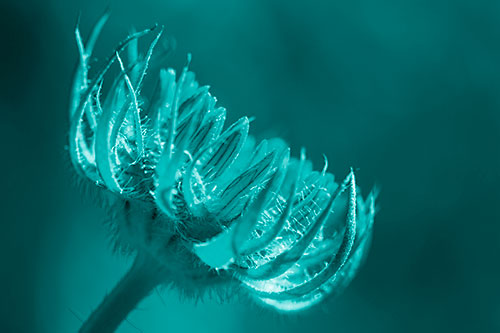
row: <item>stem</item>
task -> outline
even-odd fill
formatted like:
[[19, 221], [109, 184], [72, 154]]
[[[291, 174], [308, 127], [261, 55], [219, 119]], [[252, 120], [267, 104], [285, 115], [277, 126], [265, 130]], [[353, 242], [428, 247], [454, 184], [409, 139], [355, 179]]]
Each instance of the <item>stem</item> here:
[[149, 255], [144, 253], [138, 253], [131, 268], [115, 287], [104, 299], [98, 307], [83, 324], [79, 332], [82, 333], [101, 333], [114, 332], [128, 315], [138, 304], [143, 299], [151, 293], [154, 288], [166, 279], [166, 273], [155, 259]]

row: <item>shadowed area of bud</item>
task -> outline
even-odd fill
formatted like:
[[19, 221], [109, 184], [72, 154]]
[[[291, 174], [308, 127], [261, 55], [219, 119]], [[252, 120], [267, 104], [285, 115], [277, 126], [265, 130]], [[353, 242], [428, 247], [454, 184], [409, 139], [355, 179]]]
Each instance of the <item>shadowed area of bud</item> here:
[[[155, 55], [163, 29], [157, 26], [131, 35], [117, 47], [102, 69], [89, 79], [89, 60], [98, 35], [107, 18], [106, 14], [95, 26], [85, 45], [77, 27], [76, 34], [80, 60], [75, 76], [70, 112], [69, 150], [73, 165], [79, 174], [115, 194], [118, 202], [112, 225], [117, 247], [132, 252], [147, 253], [164, 266], [170, 277], [165, 283], [174, 281], [186, 288], [197, 288], [196, 284], [216, 284], [235, 278], [257, 301], [282, 311], [296, 311], [311, 307], [329, 295], [338, 293], [351, 281], [365, 256], [370, 241], [375, 208], [375, 193], [370, 193], [365, 201], [359, 193], [352, 170], [341, 183], [337, 183], [326, 167], [320, 172], [313, 170], [302, 149], [299, 159], [290, 156], [290, 150], [284, 141], [278, 138], [258, 142], [249, 134], [249, 119], [245, 117], [225, 127], [226, 110], [218, 105], [206, 86], [200, 86], [187, 65], [178, 75], [174, 69], [154, 69]], [[138, 39], [147, 35], [153, 36], [150, 46], [144, 53], [138, 52]], [[145, 78], [157, 76], [155, 88], [151, 92], [143, 93]], [[112, 78], [111, 67], [116, 66], [119, 72]], [[109, 88], [104, 89], [104, 80], [110, 80]]]

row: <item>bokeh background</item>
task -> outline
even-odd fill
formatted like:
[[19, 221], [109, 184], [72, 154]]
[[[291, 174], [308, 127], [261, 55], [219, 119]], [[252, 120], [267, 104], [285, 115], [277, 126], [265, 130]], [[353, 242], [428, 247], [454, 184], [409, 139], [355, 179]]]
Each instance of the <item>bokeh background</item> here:
[[[221, 305], [210, 299], [198, 304], [180, 298], [175, 290], [152, 294], [121, 327], [119, 332], [480, 332], [500, 332], [500, 211], [500, 1], [429, 0], [385, 1], [295, 1], [110, 0], [112, 15], [95, 52], [103, 60], [132, 27], [145, 28], [156, 22], [165, 25], [168, 38], [175, 38], [177, 46], [167, 65], [180, 69], [189, 51], [193, 53], [192, 67], [202, 84], [210, 84], [221, 105], [227, 106], [231, 121], [244, 115], [255, 116], [252, 132], [264, 136], [281, 135], [297, 152], [302, 145], [320, 169], [324, 152], [330, 159], [330, 170], [341, 178], [351, 165], [358, 168], [358, 182], [366, 191], [377, 183], [382, 189], [370, 257], [352, 284], [341, 296], [314, 312], [290, 318], [262, 310], [239, 301]], [[73, 332], [112, 286], [126, 270], [131, 261], [111, 253], [102, 223], [105, 213], [80, 192], [66, 155], [67, 108], [71, 77], [77, 58], [73, 32], [79, 12], [84, 34], [108, 5], [100, 1], [0, 1], [0, 156], [1, 186], [0, 249], [1, 263], [0, 332]]]

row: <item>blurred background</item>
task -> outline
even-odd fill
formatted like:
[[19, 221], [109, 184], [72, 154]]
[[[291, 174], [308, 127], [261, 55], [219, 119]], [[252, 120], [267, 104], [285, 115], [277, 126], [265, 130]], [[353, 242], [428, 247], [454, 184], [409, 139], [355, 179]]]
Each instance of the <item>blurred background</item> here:
[[[257, 117], [251, 132], [264, 136], [280, 135], [289, 142], [295, 155], [303, 145], [318, 169], [322, 166], [323, 152], [329, 157], [331, 171], [341, 179], [353, 165], [357, 169], [358, 184], [367, 191], [376, 183], [382, 188], [370, 257], [349, 288], [338, 298], [309, 314], [289, 318], [238, 301], [222, 305], [210, 300], [198, 304], [180, 298], [175, 290], [150, 295], [120, 328], [120, 332], [421, 332], [500, 332], [500, 211], [500, 1], [427, 0], [419, 1], [290, 1], [112, 0], [108, 2], [112, 15], [95, 49], [98, 60], [107, 57], [134, 25], [138, 30], [158, 23], [166, 25], [166, 35], [178, 45], [166, 66], [180, 69], [189, 51], [194, 55], [191, 67], [201, 83], [211, 85], [211, 91], [228, 110], [230, 121], [245, 115]], [[130, 260], [111, 253], [103, 225], [104, 212], [81, 193], [65, 151], [68, 127], [67, 110], [71, 78], [78, 57], [73, 32], [79, 12], [84, 36], [108, 5], [100, 1], [0, 1], [0, 137], [2, 182], [0, 238], [1, 274], [0, 320], [1, 332], [73, 332], [130, 265]]]

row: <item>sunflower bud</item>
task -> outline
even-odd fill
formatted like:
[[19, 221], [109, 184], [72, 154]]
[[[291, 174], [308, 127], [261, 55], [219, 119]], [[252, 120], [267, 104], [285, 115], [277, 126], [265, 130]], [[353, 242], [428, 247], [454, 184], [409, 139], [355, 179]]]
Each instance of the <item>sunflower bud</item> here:
[[[187, 65], [178, 75], [172, 68], [155, 71], [151, 64], [163, 29], [157, 26], [131, 35], [119, 45], [93, 78], [89, 78], [89, 62], [94, 44], [108, 16], [104, 16], [96, 25], [85, 46], [77, 27], [76, 36], [81, 58], [75, 76], [70, 115], [70, 155], [74, 166], [79, 174], [114, 194], [120, 204], [112, 226], [117, 247], [139, 253], [146, 253], [163, 265], [173, 281], [193, 289], [200, 283], [217, 283], [233, 276], [258, 301], [282, 311], [302, 310], [318, 303], [330, 294], [336, 294], [350, 282], [366, 254], [371, 235], [374, 214], [375, 194], [371, 193], [365, 201], [357, 192], [354, 172], [350, 172], [342, 183], [337, 183], [325, 167], [322, 172], [314, 171], [303, 150], [299, 159], [290, 156], [290, 150], [284, 141], [278, 138], [257, 142], [249, 133], [249, 119], [244, 117], [224, 129], [226, 110], [218, 105], [206, 86], [200, 86]], [[157, 76], [156, 90], [150, 95], [143, 92], [145, 75], [153, 76]], [[138, 52], [137, 40], [147, 35], [154, 36], [149, 48], [142, 54]], [[110, 78], [112, 65], [118, 67], [118, 74]], [[111, 83], [105, 92], [103, 82], [109, 79]], [[121, 54], [128, 50], [127, 59]]]

